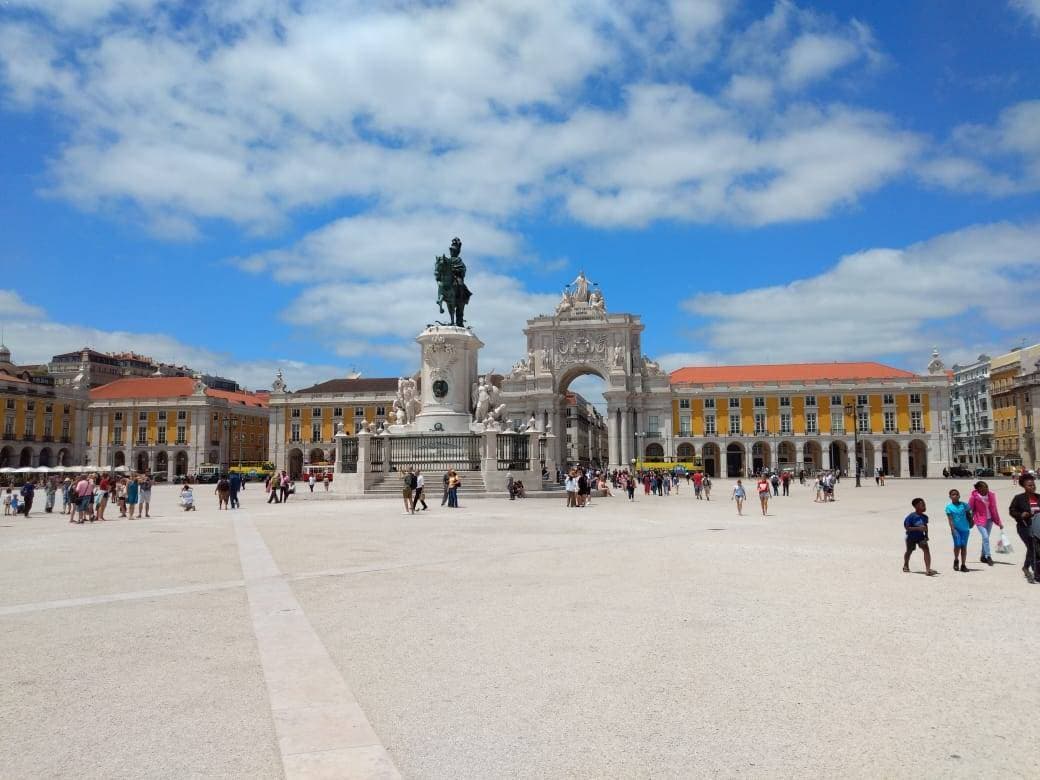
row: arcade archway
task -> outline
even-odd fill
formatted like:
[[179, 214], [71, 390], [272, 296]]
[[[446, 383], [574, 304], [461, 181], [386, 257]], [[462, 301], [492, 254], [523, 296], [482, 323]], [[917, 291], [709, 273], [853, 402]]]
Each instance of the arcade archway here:
[[726, 459], [726, 476], [732, 478], [739, 478], [745, 476], [745, 453], [743, 445], [736, 443], [732, 443], [727, 446]]
[[720, 474], [720, 470], [722, 461], [719, 446], [716, 442], [707, 442], [702, 448], [701, 454], [704, 471], [707, 475], [713, 478], [718, 478]]
[[602, 443], [598, 459], [590, 448], [589, 461], [613, 468], [630, 468], [634, 462], [646, 456], [649, 444], [659, 444], [665, 462], [674, 462], [678, 454], [671, 451], [673, 417], [668, 378], [656, 362], [644, 357], [641, 348], [642, 323], [638, 315], [610, 313], [600, 290], [583, 276], [566, 289], [555, 312], [529, 319], [524, 332], [527, 340], [526, 358], [517, 362], [502, 384], [502, 397], [511, 420], [528, 420], [533, 415], [541, 430], [552, 434], [555, 465], [584, 460], [581, 449], [568, 451], [567, 419], [563, 414], [572, 383], [580, 377], [592, 376], [602, 383], [603, 406], [599, 408]]

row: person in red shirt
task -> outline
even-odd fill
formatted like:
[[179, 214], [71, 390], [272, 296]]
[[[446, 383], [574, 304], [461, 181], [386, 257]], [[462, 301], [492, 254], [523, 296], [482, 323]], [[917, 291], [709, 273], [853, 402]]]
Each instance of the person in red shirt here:
[[759, 477], [756, 487], [760, 501], [762, 513], [763, 517], [767, 515], [767, 510], [770, 494], [770, 481], [763, 475]]

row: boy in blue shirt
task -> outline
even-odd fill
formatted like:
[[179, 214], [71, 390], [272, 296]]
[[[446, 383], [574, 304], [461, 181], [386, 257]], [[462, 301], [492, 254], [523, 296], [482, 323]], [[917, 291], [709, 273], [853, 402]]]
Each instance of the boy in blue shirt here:
[[946, 505], [945, 510], [950, 526], [954, 549], [954, 571], [970, 572], [966, 565], [966, 558], [968, 541], [972, 524], [972, 514], [968, 505], [960, 500], [960, 495], [958, 489], [950, 489], [949, 494], [950, 502]]
[[915, 498], [911, 501], [914, 511], [904, 518], [906, 546], [904, 557], [903, 572], [910, 572], [909, 563], [910, 557], [915, 547], [920, 547], [923, 552], [927, 576], [933, 576], [938, 573], [931, 568], [931, 559], [928, 544], [928, 518], [925, 513], [926, 505], [923, 498]]

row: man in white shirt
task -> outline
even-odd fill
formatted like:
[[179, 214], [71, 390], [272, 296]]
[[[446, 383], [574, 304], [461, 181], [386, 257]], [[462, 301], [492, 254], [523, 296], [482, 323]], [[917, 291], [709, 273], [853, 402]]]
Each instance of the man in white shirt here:
[[576, 499], [578, 486], [576, 477], [574, 472], [572, 471], [567, 474], [565, 481], [565, 489], [567, 497], [566, 506], [569, 507], [576, 507], [577, 503]]
[[416, 486], [412, 503], [413, 514], [416, 506], [421, 502], [423, 511], [424, 511], [428, 508], [424, 498], [424, 477], [421, 471], [417, 469], [415, 470]]

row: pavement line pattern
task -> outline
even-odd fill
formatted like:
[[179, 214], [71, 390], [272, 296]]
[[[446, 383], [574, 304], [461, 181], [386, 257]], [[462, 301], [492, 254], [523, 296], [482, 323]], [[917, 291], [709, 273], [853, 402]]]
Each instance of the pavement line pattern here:
[[319, 778], [401, 778], [399, 773], [293, 593], [290, 585], [282, 575], [259, 531], [247, 514], [238, 511], [233, 519], [252, 620], [271, 706], [283, 767], [288, 780]]
[[0, 607], [0, 617], [35, 612], [44, 610], [96, 605], [127, 601], [206, 592], [243, 587], [245, 583], [241, 580], [205, 584], [178, 586], [156, 589], [83, 597], [13, 605]]

